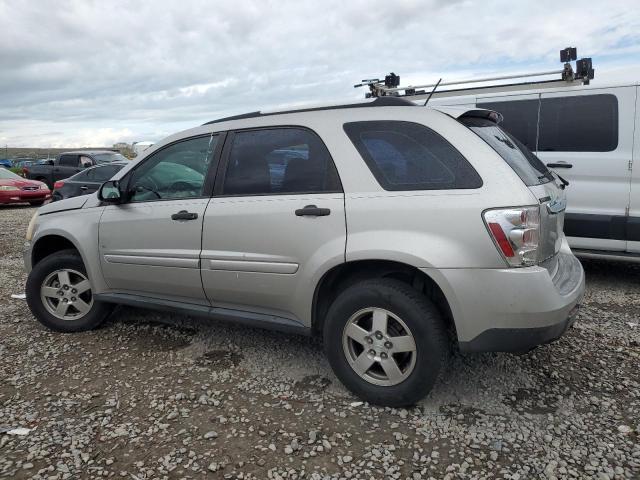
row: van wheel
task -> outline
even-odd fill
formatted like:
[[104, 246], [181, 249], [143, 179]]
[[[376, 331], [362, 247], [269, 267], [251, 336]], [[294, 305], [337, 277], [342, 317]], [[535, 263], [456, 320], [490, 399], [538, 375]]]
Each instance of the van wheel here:
[[437, 309], [427, 298], [404, 283], [393, 279], [378, 279], [360, 282], [348, 288], [337, 297], [328, 311], [324, 329], [324, 344], [327, 357], [336, 375], [348, 389], [364, 400], [377, 405], [395, 407], [412, 405], [422, 398], [432, 389], [445, 362], [449, 350], [443, 321]]
[[29, 308], [38, 321], [50, 329], [61, 332], [78, 332], [92, 329], [98, 326], [106, 317], [112, 309], [111, 305], [95, 301], [93, 297], [90, 283], [82, 259], [75, 250], [64, 250], [48, 256], [35, 265], [28, 277], [26, 285], [26, 297]]

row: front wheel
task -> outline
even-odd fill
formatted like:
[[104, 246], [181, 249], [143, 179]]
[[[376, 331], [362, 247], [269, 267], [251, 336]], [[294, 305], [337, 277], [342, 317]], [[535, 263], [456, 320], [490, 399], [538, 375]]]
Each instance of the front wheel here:
[[64, 250], [48, 256], [35, 265], [28, 277], [26, 287], [26, 297], [28, 305], [37, 320], [50, 329], [62, 332], [76, 332], [88, 330], [95, 328], [106, 318], [112, 307], [108, 304], [95, 301], [92, 294], [91, 285], [83, 261], [75, 250]]
[[361, 398], [373, 404], [395, 407], [412, 405], [422, 398], [432, 389], [444, 364], [448, 351], [447, 338], [443, 322], [437, 309], [426, 297], [403, 282], [391, 279], [376, 279], [355, 284], [341, 293], [332, 304], [327, 315], [324, 330], [325, 352], [336, 375], [345, 386]]

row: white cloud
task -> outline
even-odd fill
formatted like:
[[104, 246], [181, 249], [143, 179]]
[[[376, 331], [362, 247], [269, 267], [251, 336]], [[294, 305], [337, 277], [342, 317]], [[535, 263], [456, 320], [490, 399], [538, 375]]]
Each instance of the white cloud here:
[[156, 140], [165, 135], [221, 116], [283, 105], [360, 97], [364, 92], [353, 90], [352, 85], [362, 78], [380, 76], [392, 70], [411, 83], [505, 71], [516, 72], [539, 68], [558, 67], [558, 49], [575, 44], [581, 56], [593, 56], [597, 79], [620, 80], [637, 74], [640, 61], [640, 12], [635, 1], [592, 2], [586, 9], [584, 2], [522, 1], [452, 1], [375, 0], [335, 1], [253, 0], [212, 2], [192, 0], [123, 1], [97, 2], [81, 0], [24, 2], [17, 0], [0, 0], [0, 140], [13, 146], [102, 145], [121, 140]]

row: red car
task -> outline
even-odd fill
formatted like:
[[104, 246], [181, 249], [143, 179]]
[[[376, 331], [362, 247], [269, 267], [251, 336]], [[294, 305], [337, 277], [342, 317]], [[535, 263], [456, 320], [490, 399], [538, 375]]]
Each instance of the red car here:
[[51, 192], [45, 183], [33, 180], [25, 179], [4, 168], [0, 168], [0, 204], [19, 203], [28, 203], [34, 206], [42, 205], [45, 201], [51, 199]]

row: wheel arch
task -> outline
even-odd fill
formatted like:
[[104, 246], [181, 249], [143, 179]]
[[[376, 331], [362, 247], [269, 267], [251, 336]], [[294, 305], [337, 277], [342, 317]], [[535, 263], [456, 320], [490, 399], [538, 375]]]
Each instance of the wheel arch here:
[[48, 256], [59, 251], [72, 249], [76, 251], [82, 259], [82, 254], [75, 242], [65, 236], [58, 234], [47, 234], [38, 238], [33, 245], [31, 251], [31, 264], [32, 268], [43, 259]]
[[373, 278], [393, 278], [406, 283], [421, 292], [435, 304], [442, 316], [451, 335], [457, 340], [457, 336], [450, 301], [445, 294], [443, 289], [434, 278], [415, 266], [400, 262], [388, 260], [369, 259], [371, 260], [356, 260], [340, 264], [325, 272], [316, 286], [313, 298], [312, 313], [312, 331], [314, 335], [322, 334], [326, 314], [332, 302], [342, 290], [360, 281]]

